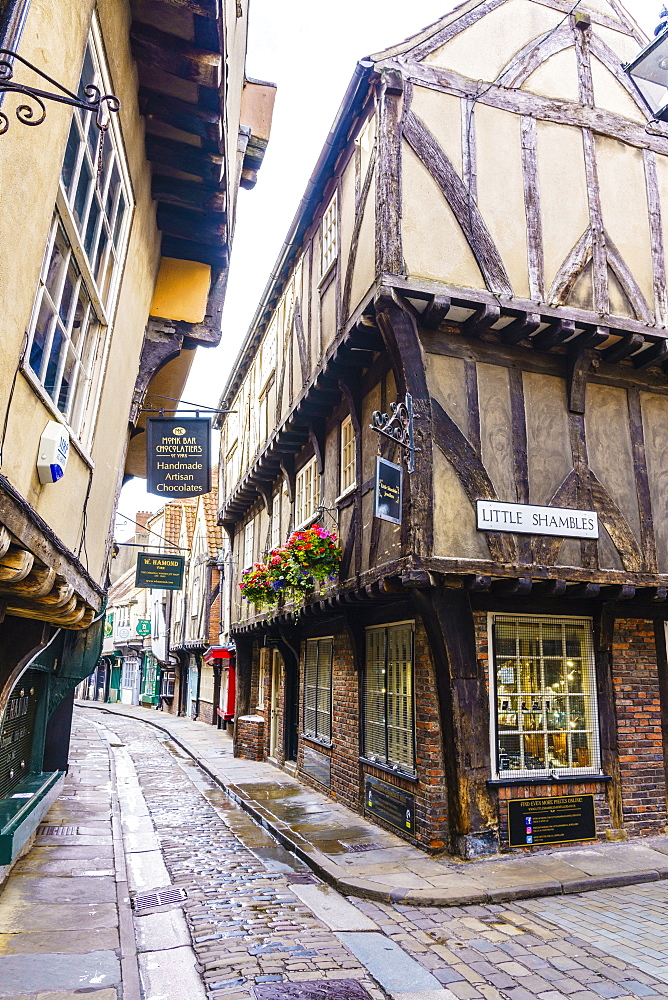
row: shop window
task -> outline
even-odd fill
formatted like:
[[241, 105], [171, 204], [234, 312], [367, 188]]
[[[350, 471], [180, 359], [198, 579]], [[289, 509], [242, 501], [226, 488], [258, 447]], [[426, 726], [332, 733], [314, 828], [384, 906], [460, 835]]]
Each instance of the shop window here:
[[304, 705], [304, 734], [327, 743], [331, 743], [332, 727], [332, 675], [333, 639], [329, 637], [310, 640], [306, 641], [305, 660]]
[[408, 773], [415, 773], [415, 741], [413, 663], [413, 623], [404, 623], [385, 627], [368, 629], [366, 633], [366, 657], [364, 679], [364, 755], [366, 759]]
[[340, 467], [340, 493], [343, 494], [355, 485], [356, 476], [355, 463], [355, 436], [351, 416], [347, 416], [341, 425], [341, 444]]
[[338, 226], [337, 197], [335, 193], [323, 215], [321, 231], [321, 278], [327, 274], [337, 258], [338, 252]]
[[[61, 175], [59, 192], [48, 239], [28, 336], [25, 367], [78, 438], [89, 439], [92, 431], [97, 389], [101, 377], [109, 327], [126, 249], [131, 193], [117, 122], [113, 119], [105, 135], [99, 170], [99, 135], [93, 114], [74, 108]], [[78, 94], [91, 84], [104, 93], [112, 92], [94, 29], [86, 47]]]
[[319, 478], [315, 456], [301, 469], [296, 478], [296, 523], [298, 527], [303, 525], [315, 516], [320, 501], [319, 494]]
[[493, 616], [493, 686], [492, 705], [496, 704], [493, 722], [497, 776], [534, 775], [538, 772], [598, 771], [600, 767], [595, 671], [591, 621], [586, 619], [528, 618]]

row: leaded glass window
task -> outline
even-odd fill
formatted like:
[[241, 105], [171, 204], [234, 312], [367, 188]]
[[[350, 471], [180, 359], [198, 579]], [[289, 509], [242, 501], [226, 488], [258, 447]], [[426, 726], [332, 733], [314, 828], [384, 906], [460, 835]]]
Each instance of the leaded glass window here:
[[304, 734], [330, 743], [332, 734], [332, 675], [333, 639], [329, 637], [306, 640], [304, 699]]
[[599, 770], [600, 762], [595, 674], [591, 621], [587, 619], [527, 618], [495, 616], [493, 622], [493, 675], [495, 703], [496, 767], [499, 776], [511, 772], [517, 775], [541, 772], [581, 770]]
[[411, 773], [415, 772], [415, 736], [413, 670], [413, 629], [412, 622], [366, 630], [366, 656], [364, 680], [364, 755], [368, 760]]

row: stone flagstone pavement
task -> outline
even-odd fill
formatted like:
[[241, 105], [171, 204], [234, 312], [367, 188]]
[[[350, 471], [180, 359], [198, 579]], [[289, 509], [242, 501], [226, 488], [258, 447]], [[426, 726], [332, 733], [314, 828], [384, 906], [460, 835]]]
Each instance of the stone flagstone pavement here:
[[[209, 725], [145, 708], [88, 702], [79, 702], [80, 707], [148, 722], [169, 734], [231, 797], [319, 876], [345, 894], [384, 902], [434, 906], [493, 903], [516, 899], [552, 896], [668, 879], [668, 836], [632, 841], [543, 851], [528, 855], [499, 856], [467, 862], [447, 857], [432, 857], [302, 783], [273, 764], [233, 758], [230, 735]], [[374, 844], [378, 847], [356, 853], [348, 848]]]

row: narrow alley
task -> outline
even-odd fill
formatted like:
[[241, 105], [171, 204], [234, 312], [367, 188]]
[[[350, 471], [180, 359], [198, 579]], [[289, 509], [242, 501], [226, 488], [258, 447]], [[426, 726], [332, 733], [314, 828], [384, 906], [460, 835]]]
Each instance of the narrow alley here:
[[71, 765], [65, 792], [49, 812], [31, 851], [17, 864], [0, 897], [0, 996], [5, 1000], [72, 1000], [84, 996], [99, 1000], [202, 1000], [215, 997], [234, 1000], [391, 998], [395, 1000], [564, 1000], [668, 996], [668, 944], [663, 930], [668, 909], [668, 883], [662, 880], [582, 893], [495, 903], [437, 907], [384, 903], [340, 894], [325, 884], [245, 813], [165, 732], [138, 720], [78, 707], [75, 716]]

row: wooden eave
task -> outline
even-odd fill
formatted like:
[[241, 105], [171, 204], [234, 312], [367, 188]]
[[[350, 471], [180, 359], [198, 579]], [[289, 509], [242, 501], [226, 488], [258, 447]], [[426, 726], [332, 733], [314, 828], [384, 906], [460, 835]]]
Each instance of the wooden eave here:
[[33, 508], [18, 494], [4, 477], [0, 477], [0, 613], [39, 620], [66, 628], [83, 629], [89, 626], [103, 605], [103, 591], [93, 580], [74, 554], [68, 550]]
[[[355, 123], [365, 117], [369, 100], [369, 86], [373, 78], [374, 64], [366, 59], [358, 63], [336, 117], [291, 224], [275, 265], [265, 288], [243, 344], [235, 361], [221, 397], [220, 409], [224, 409], [223, 402], [234, 397], [246, 373], [270, 319], [272, 310], [279, 299], [302, 249], [306, 237], [315, 220], [342, 153], [349, 144], [354, 134]], [[218, 416], [215, 427], [221, 427], [225, 417]]]
[[227, 268], [229, 260], [229, 242], [227, 188], [228, 181], [224, 142], [224, 86], [225, 56], [221, 0], [131, 0], [132, 21], [130, 36], [133, 54], [138, 66], [139, 84], [139, 109], [146, 122], [146, 154], [153, 167], [152, 194], [158, 205], [158, 227], [163, 232], [162, 255], [203, 262], [218, 270]]

